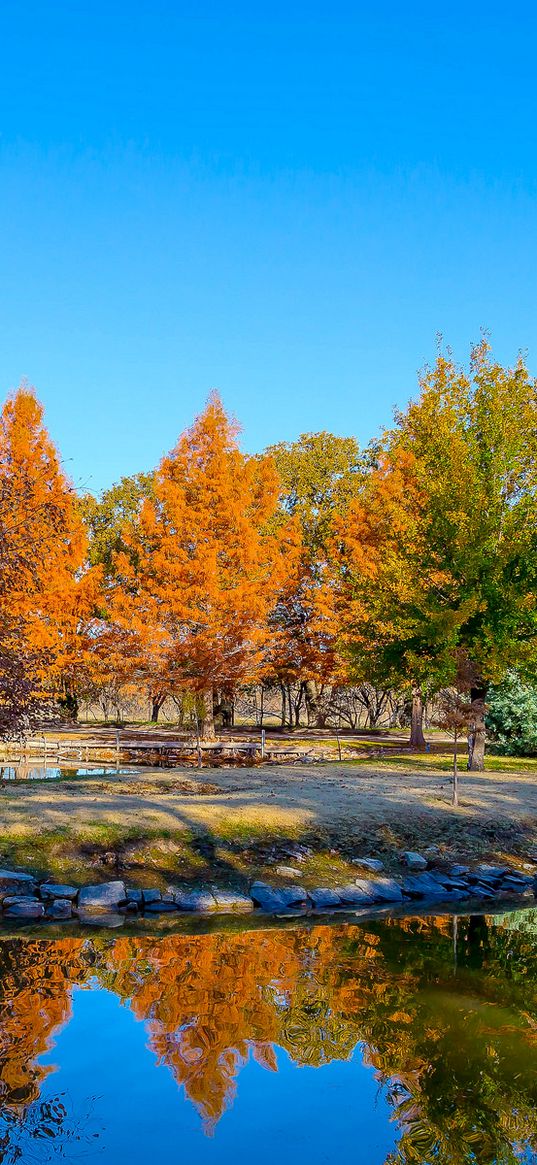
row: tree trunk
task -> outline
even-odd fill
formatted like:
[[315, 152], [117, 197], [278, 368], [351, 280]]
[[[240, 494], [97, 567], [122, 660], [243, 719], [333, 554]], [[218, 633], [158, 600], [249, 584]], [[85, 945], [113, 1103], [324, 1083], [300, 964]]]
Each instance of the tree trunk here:
[[294, 705], [294, 723], [296, 728], [300, 727], [300, 717], [302, 705], [304, 697], [304, 690], [305, 686], [303, 682], [298, 685], [298, 689]]
[[410, 737], [410, 746], [420, 750], [424, 750], [426, 746], [426, 742], [423, 732], [423, 693], [420, 685], [414, 684], [412, 688], [411, 730]]
[[159, 713], [166, 699], [166, 695], [161, 693], [152, 693], [150, 697], [151, 703], [151, 723], [157, 723], [158, 721]]
[[455, 728], [454, 737], [454, 750], [453, 773], [453, 793], [452, 802], [454, 806], [458, 806], [459, 801], [458, 794], [458, 733]]
[[307, 715], [308, 727], [312, 726], [315, 722], [317, 710], [317, 686], [314, 680], [307, 680], [305, 684], [305, 694]]
[[203, 740], [215, 740], [214, 703], [212, 686], [205, 689], [202, 693], [202, 697], [203, 709], [200, 724], [200, 735]]
[[325, 685], [321, 684], [314, 680], [307, 680], [304, 685], [304, 690], [308, 721], [308, 727], [325, 728], [328, 716], [330, 700], [332, 692], [331, 688], [328, 689], [328, 696], [325, 695], [324, 688]]
[[471, 699], [474, 706], [474, 714], [468, 736], [468, 771], [484, 771], [486, 733], [485, 724], [485, 709], [486, 687], [471, 689]]
[[286, 725], [286, 692], [285, 687], [282, 683], [280, 686], [281, 696], [281, 729], [284, 730]]
[[213, 712], [215, 723], [224, 728], [229, 728], [233, 726], [233, 703], [231, 698], [227, 695], [217, 691], [216, 698], [213, 693]]
[[288, 725], [290, 731], [293, 732], [294, 727], [293, 704], [291, 686], [289, 683], [287, 686], [287, 695], [288, 717], [289, 722]]
[[78, 716], [78, 699], [76, 695], [73, 691], [66, 689], [62, 697], [60, 698], [59, 702], [68, 714], [71, 720], [76, 721]]
[[264, 715], [264, 687], [262, 683], [260, 690], [260, 700], [259, 723], [259, 727], [263, 729]]

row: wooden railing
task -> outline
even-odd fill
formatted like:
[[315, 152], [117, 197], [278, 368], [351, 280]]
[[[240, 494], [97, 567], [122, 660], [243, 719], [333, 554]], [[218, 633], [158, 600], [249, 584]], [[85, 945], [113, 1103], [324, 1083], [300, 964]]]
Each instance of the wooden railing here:
[[263, 760], [286, 756], [290, 758], [305, 757], [309, 754], [295, 747], [267, 747], [264, 733], [255, 741], [235, 741], [231, 739], [212, 741], [189, 739], [157, 741], [122, 738], [118, 731], [114, 740], [108, 740], [76, 737], [48, 740], [44, 737], [36, 737], [28, 739], [19, 745], [13, 742], [0, 742], [0, 756], [12, 763], [35, 760], [47, 766], [76, 761], [90, 764], [99, 761], [121, 763], [134, 763], [172, 766], [182, 759], [197, 757], [200, 764], [211, 756], [244, 755]]

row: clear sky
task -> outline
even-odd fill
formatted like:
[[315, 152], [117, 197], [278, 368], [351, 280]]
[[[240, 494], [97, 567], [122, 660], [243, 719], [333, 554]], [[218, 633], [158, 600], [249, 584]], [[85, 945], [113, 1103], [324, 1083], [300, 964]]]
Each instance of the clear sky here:
[[533, 3], [430, 0], [191, 0], [0, 0], [0, 386], [4, 394], [25, 376], [36, 387], [71, 476], [80, 485], [97, 491], [123, 474], [153, 466], [216, 387], [242, 424], [246, 450], [324, 428], [367, 440], [415, 390], [416, 370], [435, 353], [435, 335], [440, 331], [462, 360], [483, 327], [490, 329], [498, 357], [507, 362], [523, 347], [537, 371], [537, 8]]

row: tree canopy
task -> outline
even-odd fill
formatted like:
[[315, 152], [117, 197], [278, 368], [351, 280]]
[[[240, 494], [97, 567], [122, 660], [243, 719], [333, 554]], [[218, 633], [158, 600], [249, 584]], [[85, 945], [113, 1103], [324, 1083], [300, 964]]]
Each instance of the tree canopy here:
[[[450, 683], [468, 687], [475, 698], [514, 666], [531, 673], [536, 664], [537, 598], [537, 388], [522, 359], [507, 370], [493, 361], [485, 340], [473, 352], [468, 373], [442, 353], [421, 378], [419, 397], [395, 417], [395, 426], [385, 434], [375, 469], [365, 477], [359, 496], [351, 502], [348, 517], [339, 527], [343, 603], [350, 630], [346, 637], [357, 666], [387, 678], [435, 688]], [[477, 726], [476, 766], [482, 766], [483, 717]]]
[[521, 756], [537, 755], [537, 684], [523, 681], [516, 671], [510, 670], [499, 685], [492, 685], [487, 694], [487, 712], [486, 719], [488, 731], [494, 741], [496, 750], [504, 755]]
[[95, 577], [81, 575], [86, 553], [86, 536], [77, 505], [75, 491], [62, 470], [57, 453], [43, 423], [43, 411], [32, 390], [23, 387], [6, 401], [0, 417], [0, 650], [0, 703], [4, 732], [17, 731], [34, 722], [43, 698], [54, 693], [67, 700], [73, 692], [76, 666], [83, 649], [81, 632], [91, 608]]
[[130, 476], [125, 476], [117, 483], [103, 493], [99, 500], [91, 494], [85, 494], [80, 500], [80, 509], [88, 534], [88, 559], [91, 565], [102, 565], [107, 573], [113, 572], [114, 557], [123, 547], [123, 533], [127, 525], [136, 522], [145, 499], [153, 496], [153, 473], [137, 473]]
[[161, 463], [153, 480], [153, 496], [144, 500], [139, 517], [124, 529], [125, 549], [114, 556], [115, 576], [111, 592], [113, 617], [138, 641], [142, 670], [146, 659], [149, 671], [160, 671], [160, 687], [173, 692], [186, 686], [206, 695], [206, 722], [211, 722], [213, 688], [230, 688], [259, 674], [263, 666], [263, 650], [269, 635], [269, 617], [292, 564], [297, 539], [289, 529], [270, 530], [269, 525], [277, 510], [278, 480], [271, 457], [248, 457], [239, 450], [237, 425], [226, 416], [220, 398], [213, 393], [205, 409]]
[[45, 427], [42, 410], [32, 390], [23, 387], [6, 402], [0, 420], [0, 648], [3, 654], [0, 691], [5, 727], [18, 700], [21, 724], [38, 689], [75, 707], [80, 693], [99, 693], [108, 705], [123, 685], [135, 685], [151, 694], [155, 716], [167, 694], [201, 698], [210, 732], [213, 706], [252, 682], [280, 687], [284, 722], [296, 723], [305, 702], [309, 723], [323, 726], [340, 707], [343, 688], [412, 697], [412, 742], [424, 745], [422, 721], [425, 698], [455, 688], [469, 709], [470, 765], [482, 768], [487, 694], [512, 673], [529, 682], [537, 673], [537, 390], [523, 359], [503, 368], [484, 339], [473, 351], [468, 369], [461, 367], [443, 350], [419, 378], [419, 392], [383, 435], [362, 452], [354, 438], [311, 432], [252, 457], [240, 451], [238, 425], [227, 415], [217, 394], [153, 472], [124, 477], [99, 499], [76, 496]]

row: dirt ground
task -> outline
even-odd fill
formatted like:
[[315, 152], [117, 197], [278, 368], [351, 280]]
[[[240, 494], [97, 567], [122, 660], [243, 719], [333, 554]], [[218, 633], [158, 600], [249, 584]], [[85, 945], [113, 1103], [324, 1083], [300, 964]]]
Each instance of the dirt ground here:
[[482, 861], [537, 862], [537, 786], [535, 772], [514, 770], [461, 775], [461, 804], [456, 810], [451, 806], [451, 786], [445, 758], [420, 757], [378, 761], [223, 768], [137, 768], [119, 774], [94, 771], [89, 775], [57, 780], [7, 780], [0, 783], [0, 866], [27, 869], [58, 881], [80, 883], [118, 876], [135, 885], [166, 887], [179, 881], [224, 885], [245, 889], [254, 878], [289, 881], [288, 863], [295, 864], [297, 844], [303, 852], [295, 874], [304, 886], [340, 884], [357, 876], [353, 858], [368, 855], [382, 858], [387, 872], [401, 873], [399, 851], [437, 846], [437, 861]]
[[180, 770], [142, 769], [125, 776], [95, 776], [68, 781], [6, 782], [0, 786], [0, 831], [7, 834], [67, 830], [76, 832], [90, 824], [157, 831], [205, 831], [224, 836], [243, 836], [249, 831], [292, 835], [319, 830], [342, 836], [361, 835], [373, 838], [383, 831], [394, 834], [422, 836], [422, 845], [435, 836], [465, 834], [468, 830], [485, 833], [512, 829], [526, 836], [528, 844], [537, 846], [537, 783], [533, 774], [499, 772], [461, 776], [461, 804], [457, 810], [451, 806], [451, 786], [446, 774], [432, 768], [416, 772], [384, 766], [328, 764], [228, 769]]

